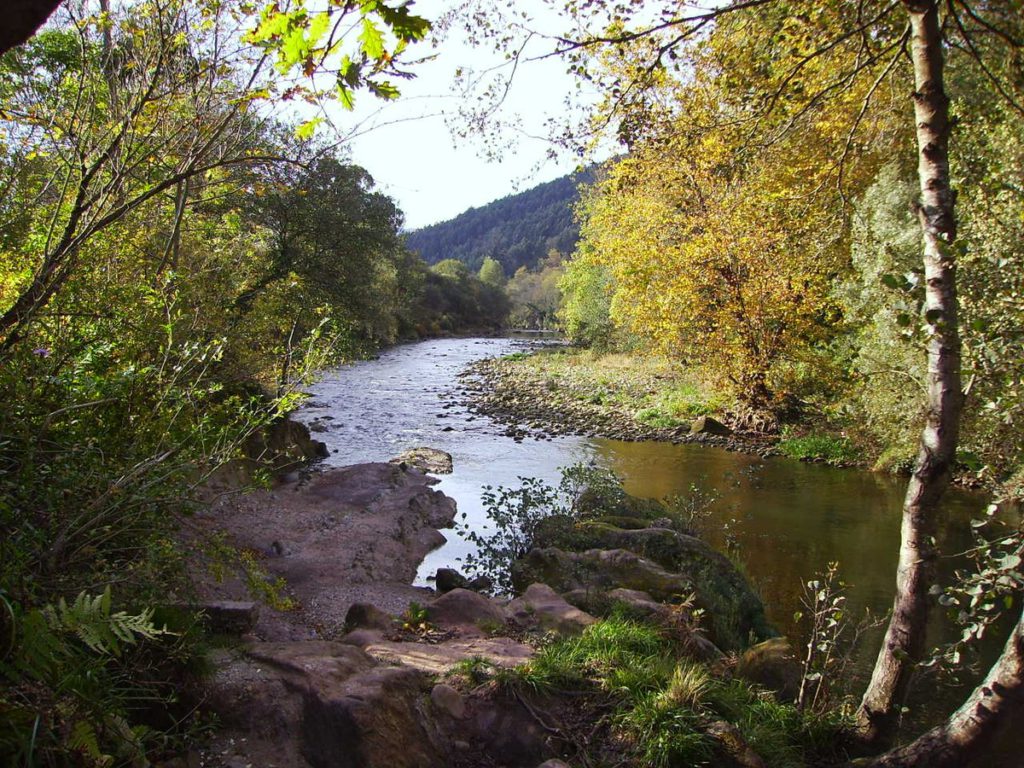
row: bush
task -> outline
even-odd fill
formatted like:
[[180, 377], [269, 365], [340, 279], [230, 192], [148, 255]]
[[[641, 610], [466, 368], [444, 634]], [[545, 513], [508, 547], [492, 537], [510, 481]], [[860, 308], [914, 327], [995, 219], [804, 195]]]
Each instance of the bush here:
[[485, 486], [482, 498], [490, 524], [478, 531], [465, 524], [462, 529], [463, 536], [478, 547], [478, 552], [468, 554], [463, 563], [471, 573], [488, 576], [497, 594], [507, 594], [512, 592], [511, 566], [514, 561], [525, 556], [533, 546], [534, 538], [541, 523], [554, 517], [563, 517], [569, 523], [580, 518], [596, 505], [618, 504], [625, 495], [618, 478], [610, 471], [584, 465], [573, 465], [562, 470], [562, 479], [557, 489], [536, 478], [519, 478], [521, 485], [517, 488]]

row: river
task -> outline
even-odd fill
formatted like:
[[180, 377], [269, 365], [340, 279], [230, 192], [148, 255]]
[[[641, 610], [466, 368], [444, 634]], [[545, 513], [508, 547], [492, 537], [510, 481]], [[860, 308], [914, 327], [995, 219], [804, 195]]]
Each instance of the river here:
[[[376, 359], [349, 365], [323, 377], [298, 415], [329, 448], [328, 466], [387, 460], [410, 447], [429, 446], [452, 453], [455, 472], [442, 478], [439, 488], [454, 498], [469, 524], [478, 528], [487, 522], [479, 496], [484, 486], [516, 486], [520, 477], [537, 477], [557, 484], [560, 466], [589, 461], [616, 471], [631, 494], [657, 498], [688, 493], [694, 484], [715, 496], [705, 526], [708, 542], [722, 550], [729, 548], [763, 598], [770, 618], [782, 632], [799, 638], [794, 622], [804, 583], [835, 561], [848, 585], [848, 614], [882, 616], [891, 605], [899, 540], [900, 507], [905, 484], [901, 479], [862, 471], [837, 469], [780, 458], [765, 459], [703, 446], [648, 442], [633, 443], [568, 436], [516, 442], [486, 417], [474, 414], [461, 404], [459, 373], [472, 361], [531, 348], [535, 340], [487, 338], [433, 340], [391, 347]], [[947, 495], [939, 543], [944, 553], [958, 553], [971, 546], [970, 520], [984, 510], [984, 498], [956, 491]], [[910, 707], [915, 723], [932, 722], [961, 698], [964, 686], [930, 678], [918, 685]], [[471, 545], [455, 533], [447, 530], [448, 543], [428, 556], [419, 570], [421, 584], [440, 566], [457, 567]], [[880, 630], [868, 631], [850, 669], [853, 686], [869, 670], [880, 638]], [[930, 621], [930, 639], [934, 644], [954, 636], [958, 630], [937, 610]], [[950, 580], [961, 561], [946, 557], [941, 564], [941, 579]], [[995, 654], [997, 642], [982, 651], [989, 659]]]

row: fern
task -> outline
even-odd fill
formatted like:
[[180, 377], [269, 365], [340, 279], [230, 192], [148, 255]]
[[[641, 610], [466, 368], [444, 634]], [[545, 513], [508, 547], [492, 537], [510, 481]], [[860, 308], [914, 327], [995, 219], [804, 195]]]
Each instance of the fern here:
[[70, 605], [62, 597], [56, 604], [43, 607], [42, 612], [51, 631], [74, 634], [88, 647], [97, 654], [119, 656], [124, 645], [133, 645], [140, 639], [152, 639], [168, 633], [165, 629], [159, 629], [152, 623], [153, 609], [145, 609], [142, 613], [131, 615], [123, 611], [111, 613], [111, 593], [109, 585], [100, 596], [91, 597], [82, 591]]

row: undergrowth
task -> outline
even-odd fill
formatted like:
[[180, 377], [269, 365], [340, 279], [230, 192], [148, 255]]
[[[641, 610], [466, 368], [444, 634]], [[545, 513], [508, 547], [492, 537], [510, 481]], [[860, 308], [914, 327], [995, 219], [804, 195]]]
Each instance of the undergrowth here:
[[[708, 732], [724, 721], [736, 728], [744, 741], [772, 768], [796, 768], [810, 764], [818, 756], [835, 754], [837, 736], [845, 724], [838, 714], [813, 715], [777, 701], [772, 694], [730, 677], [722, 669], [715, 670], [685, 657], [683, 650], [658, 627], [627, 618], [623, 612], [615, 611], [607, 618], [587, 628], [580, 636], [555, 641], [543, 646], [529, 663], [518, 668], [494, 673], [498, 683], [522, 692], [555, 697], [597, 694], [610, 704], [609, 736], [627, 751], [631, 765], [658, 767], [715, 765], [722, 757], [718, 741]], [[477, 665], [472, 669], [476, 680], [484, 670]]]

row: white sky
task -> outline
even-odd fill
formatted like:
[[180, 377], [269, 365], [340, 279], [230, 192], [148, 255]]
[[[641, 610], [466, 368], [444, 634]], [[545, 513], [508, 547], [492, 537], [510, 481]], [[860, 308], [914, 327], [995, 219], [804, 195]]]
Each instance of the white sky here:
[[[415, 66], [416, 79], [398, 83], [403, 95], [397, 102], [387, 104], [361, 93], [354, 115], [338, 108], [331, 115], [342, 130], [357, 118], [379, 126], [349, 143], [352, 161], [368, 169], [381, 190], [393, 197], [406, 215], [406, 228], [410, 230], [453, 217], [466, 210], [571, 172], [579, 160], [562, 152], [557, 160], [546, 159], [549, 142], [522, 134], [545, 135], [544, 118], [565, 115], [564, 99], [575, 90], [575, 81], [565, 72], [565, 63], [556, 58], [521, 66], [504, 106], [505, 115], [520, 122], [523, 132], [505, 131], [501, 138], [516, 141], [499, 160], [485, 160], [483, 142], [454, 138], [444, 119], [457, 120], [460, 98], [452, 92], [457, 67], [468, 67], [479, 71], [502, 61], [492, 53], [470, 47], [456, 27], [436, 50], [428, 44], [413, 47], [409, 58], [436, 53], [436, 59]], [[416, 0], [414, 11], [434, 20], [453, 5], [454, 0]]]

